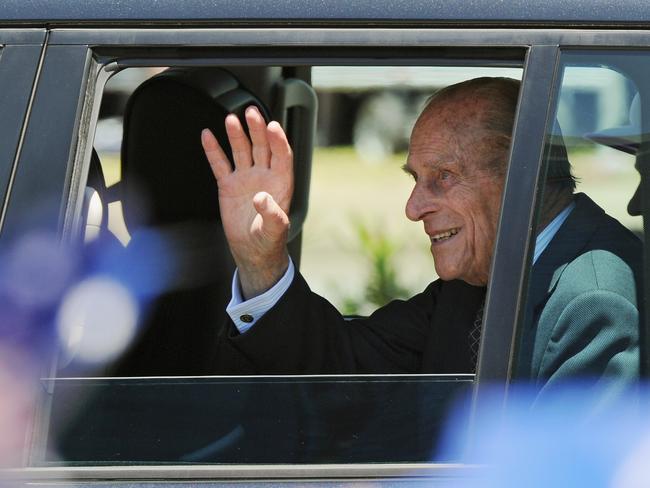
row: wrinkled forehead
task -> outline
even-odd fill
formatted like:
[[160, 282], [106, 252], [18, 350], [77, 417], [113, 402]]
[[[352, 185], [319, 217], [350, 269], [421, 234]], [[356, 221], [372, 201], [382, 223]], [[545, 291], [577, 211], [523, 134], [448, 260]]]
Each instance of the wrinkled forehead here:
[[492, 101], [473, 92], [462, 92], [462, 91], [451, 96], [435, 97], [431, 99], [417, 119], [416, 126], [442, 126], [442, 128], [461, 129], [466, 128], [476, 130], [480, 130], [485, 123], [485, 119], [488, 112], [492, 107]]
[[461, 149], [475, 144], [482, 138], [485, 131], [482, 114], [482, 108], [465, 100], [449, 100], [439, 101], [433, 100], [425, 109], [419, 117], [412, 131], [409, 149], [409, 153], [434, 153], [439, 154], [441, 159], [457, 158]]
[[462, 168], [487, 168], [499, 164], [495, 159], [503, 157], [503, 152], [491, 143], [494, 133], [486, 128], [484, 116], [490, 105], [484, 100], [475, 97], [468, 99], [434, 100], [427, 106], [418, 119], [412, 132], [409, 147], [408, 161], [409, 167], [424, 163], [428, 167], [434, 167], [441, 163], [455, 162]]
[[433, 124], [422, 124], [415, 127], [412, 133], [409, 145], [408, 160], [416, 162], [422, 160], [439, 162], [452, 161], [458, 161], [462, 155], [461, 151], [463, 139], [462, 134], [459, 138], [457, 133], [444, 126], [436, 128]]
[[431, 132], [422, 127], [419, 129], [415, 129], [410, 141], [406, 164], [404, 168], [407, 172], [416, 173], [453, 169], [458, 172], [468, 171], [468, 166], [473, 166], [474, 162], [469, 151], [463, 152], [461, 141], [452, 133], [443, 131]]

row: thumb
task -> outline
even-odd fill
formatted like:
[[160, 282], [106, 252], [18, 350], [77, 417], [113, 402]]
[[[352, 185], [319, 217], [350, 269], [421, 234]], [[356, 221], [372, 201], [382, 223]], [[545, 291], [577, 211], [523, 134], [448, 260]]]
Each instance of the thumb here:
[[271, 195], [265, 192], [258, 192], [253, 199], [253, 203], [256, 210], [262, 217], [262, 232], [270, 237], [276, 237], [286, 232], [289, 226], [289, 218], [282, 208], [277, 204]]

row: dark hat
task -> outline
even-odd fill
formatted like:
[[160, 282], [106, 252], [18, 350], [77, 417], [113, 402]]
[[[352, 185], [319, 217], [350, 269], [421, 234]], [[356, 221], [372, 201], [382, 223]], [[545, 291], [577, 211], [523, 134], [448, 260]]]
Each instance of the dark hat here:
[[629, 112], [629, 119], [628, 124], [603, 130], [596, 132], [586, 134], [585, 137], [597, 143], [634, 155], [638, 152], [641, 141], [641, 107], [639, 94], [637, 93], [632, 100]]

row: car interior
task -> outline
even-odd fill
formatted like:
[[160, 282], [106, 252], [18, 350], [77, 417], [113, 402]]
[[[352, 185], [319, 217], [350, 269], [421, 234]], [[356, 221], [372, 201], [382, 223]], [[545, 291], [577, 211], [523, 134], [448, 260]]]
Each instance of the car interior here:
[[[234, 113], [242, 119], [245, 108], [251, 105], [257, 106], [267, 119], [284, 121], [295, 152], [296, 195], [291, 210], [290, 254], [295, 263], [300, 263], [300, 235], [307, 208], [313, 133], [316, 121], [316, 95], [308, 83], [277, 68], [258, 68], [247, 82], [256, 83], [252, 91], [239, 81], [236, 68], [170, 68], [141, 83], [128, 99], [123, 114], [123, 134], [120, 159], [121, 181], [107, 190], [97, 152], [93, 150], [84, 205], [85, 238], [94, 248], [118, 244], [108, 228], [108, 203], [121, 200], [124, 222], [131, 238], [121, 257], [128, 267], [136, 266], [142, 274], [153, 273], [164, 281], [152, 293], [144, 293], [145, 311], [136, 341], [124, 355], [103, 374], [110, 376], [175, 376], [208, 374], [204, 363], [208, 348], [225, 317], [223, 312], [229, 299], [234, 264], [220, 223], [217, 186], [199, 142], [200, 131], [206, 127], [212, 130], [229, 157], [231, 153], [223, 122], [227, 114]], [[167, 248], [166, 260], [155, 250], [162, 240]], [[243, 75], [254, 71], [244, 68]], [[152, 233], [161, 239], [150, 239]]]
[[[471, 384], [471, 377], [444, 378], [360, 377], [343, 381], [314, 378], [202, 377], [211, 373], [206, 364], [228, 300], [234, 266], [219, 220], [217, 188], [199, 142], [200, 130], [209, 127], [227, 153], [231, 154], [222, 122], [228, 113], [242, 114], [247, 105], [256, 105], [267, 119], [282, 121], [294, 150], [295, 192], [290, 212], [291, 224], [289, 251], [295, 263], [300, 264], [301, 232], [307, 211], [316, 113], [316, 95], [309, 82], [309, 68], [166, 68], [137, 86], [124, 105], [119, 183], [107, 186], [97, 151], [93, 151], [84, 203], [85, 251], [91, 272], [108, 268], [125, 282], [131, 282], [145, 311], [135, 339], [125, 353], [100, 367], [90, 367], [73, 357], [61, 362], [51, 412], [52, 430], [47, 439], [50, 449], [71, 464], [91, 461], [194, 462], [332, 462], [342, 457], [356, 462], [427, 459], [439, 434], [447, 404]], [[119, 200], [130, 239], [125, 247], [108, 228], [109, 205]], [[159, 403], [163, 394], [165, 407], [151, 411], [151, 402]], [[256, 407], [266, 405], [263, 416]], [[426, 410], [426, 420], [417, 413]]]

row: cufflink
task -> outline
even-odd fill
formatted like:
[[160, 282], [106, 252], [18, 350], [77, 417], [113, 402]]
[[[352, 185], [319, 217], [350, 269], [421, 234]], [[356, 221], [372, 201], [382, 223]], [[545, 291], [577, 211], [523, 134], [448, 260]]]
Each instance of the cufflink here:
[[253, 316], [249, 314], [244, 314], [240, 316], [240, 320], [245, 323], [252, 323], [254, 320]]

